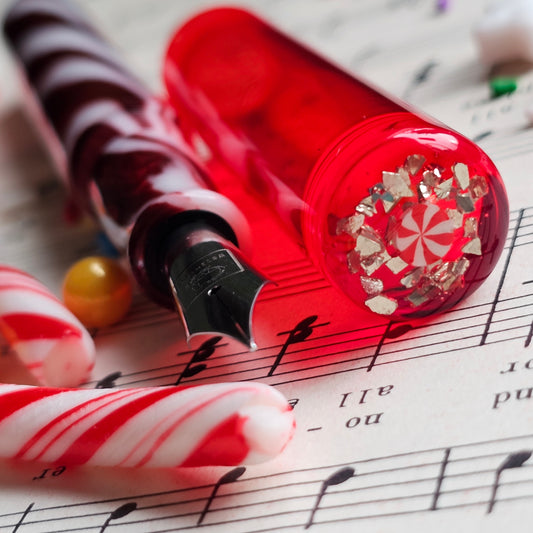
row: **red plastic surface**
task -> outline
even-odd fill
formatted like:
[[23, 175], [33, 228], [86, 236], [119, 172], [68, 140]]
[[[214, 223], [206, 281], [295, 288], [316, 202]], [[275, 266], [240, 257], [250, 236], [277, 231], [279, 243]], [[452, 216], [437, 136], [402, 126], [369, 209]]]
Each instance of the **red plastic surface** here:
[[210, 150], [271, 206], [289, 225], [297, 229], [310, 255], [331, 281], [363, 307], [394, 319], [409, 319], [443, 311], [477, 288], [492, 271], [504, 245], [508, 224], [508, 204], [504, 187], [494, 164], [477, 146], [459, 134], [421, 115], [341, 70], [247, 12], [236, 9], [224, 8], [207, 11], [190, 20], [173, 36], [165, 58], [164, 75], [170, 99], [180, 115], [183, 129], [193, 143], [200, 137]]

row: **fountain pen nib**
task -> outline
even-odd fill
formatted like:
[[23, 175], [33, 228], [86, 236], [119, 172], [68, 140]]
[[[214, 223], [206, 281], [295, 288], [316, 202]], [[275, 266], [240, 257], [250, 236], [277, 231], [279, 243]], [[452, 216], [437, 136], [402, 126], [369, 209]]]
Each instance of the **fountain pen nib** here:
[[183, 321], [188, 339], [196, 334], [222, 334], [233, 338], [245, 344], [252, 350], [256, 349], [252, 333], [252, 317], [254, 305], [259, 293], [268, 280], [259, 274], [245, 263], [236, 248], [221, 240], [209, 240], [188, 246], [172, 260], [168, 270], [170, 284], [175, 301]]

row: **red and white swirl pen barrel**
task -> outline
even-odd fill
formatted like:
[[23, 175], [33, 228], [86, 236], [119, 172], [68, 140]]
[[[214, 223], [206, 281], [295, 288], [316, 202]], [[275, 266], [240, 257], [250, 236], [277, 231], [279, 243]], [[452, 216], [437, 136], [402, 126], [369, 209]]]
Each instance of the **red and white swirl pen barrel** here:
[[76, 7], [66, 0], [18, 0], [8, 11], [4, 25], [4, 32], [29, 85], [38, 117], [56, 160], [61, 160], [75, 199], [97, 217], [112, 240], [120, 248], [128, 248], [132, 270], [140, 285], [156, 301], [170, 308], [178, 307], [188, 335], [204, 332], [221, 332], [252, 345], [251, 318], [253, 303], [265, 280], [249, 267], [241, 252], [249, 246], [249, 231], [247, 222], [239, 209], [223, 195], [215, 191], [210, 180], [181, 136], [172, 107], [152, 95], [137, 78], [128, 71], [115, 52], [90, 25]]
[[0, 384], [0, 458], [34, 461], [65, 465], [82, 465], [124, 467], [153, 467], [160, 468], [250, 464], [271, 459], [282, 451], [292, 436], [294, 429], [294, 417], [290, 406], [280, 393], [270, 386], [256, 383], [225, 383], [190, 387], [162, 387], [116, 390], [103, 390], [63, 389]]
[[92, 338], [80, 322], [49, 290], [33, 277], [19, 270], [0, 264], [0, 333], [24, 365], [39, 383], [47, 386], [70, 387], [77, 386], [87, 380], [94, 365], [95, 355], [95, 347]]
[[223, 8], [203, 12], [183, 25], [174, 35], [165, 58], [165, 80], [170, 98], [182, 118], [187, 135], [200, 135], [214, 153], [235, 171], [300, 233], [309, 254], [330, 280], [362, 307], [395, 320], [417, 318], [448, 309], [479, 286], [493, 269], [505, 243], [509, 215], [507, 196], [498, 172], [485, 153], [468, 139], [383, 94], [310, 51], [251, 14], [239, 9]]

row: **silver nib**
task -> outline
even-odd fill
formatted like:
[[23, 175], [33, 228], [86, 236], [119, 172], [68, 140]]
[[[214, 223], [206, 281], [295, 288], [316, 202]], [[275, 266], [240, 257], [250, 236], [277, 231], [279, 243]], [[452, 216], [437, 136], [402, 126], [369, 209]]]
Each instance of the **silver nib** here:
[[183, 321], [188, 339], [197, 334], [220, 333], [231, 337], [245, 344], [252, 350], [257, 349], [252, 334], [252, 317], [254, 305], [259, 293], [268, 280], [247, 265], [236, 247], [217, 233], [206, 228], [193, 228], [185, 232], [177, 251], [166, 265], [172, 294]]

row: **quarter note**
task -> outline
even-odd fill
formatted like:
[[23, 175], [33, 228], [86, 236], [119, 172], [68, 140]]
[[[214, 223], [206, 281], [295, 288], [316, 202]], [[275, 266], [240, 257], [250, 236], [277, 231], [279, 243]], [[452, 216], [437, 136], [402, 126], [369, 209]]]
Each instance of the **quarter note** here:
[[525, 462], [530, 458], [533, 452], [529, 451], [521, 451], [509, 455], [496, 471], [494, 482], [492, 487], [492, 491], [487, 510], [487, 514], [491, 513], [495, 505], [502, 472], [506, 470], [522, 467]]
[[429, 510], [437, 510], [438, 500], [440, 496], [441, 492], [442, 484], [445, 476], [445, 472], [448, 464], [450, 452], [450, 448], [446, 448], [444, 452], [444, 456], [441, 465], [438, 478], [437, 479], [437, 483], [434, 495], [433, 494], [432, 504]]
[[231, 470], [222, 476], [217, 482], [214, 487], [198, 520], [196, 525], [200, 525], [203, 521], [213, 501], [216, 496], [219, 489], [222, 485], [231, 483], [235, 481], [245, 473], [245, 467], [238, 467]]
[[[197, 350], [195, 350], [193, 355], [183, 371], [180, 375], [174, 385], [179, 385], [183, 378], [192, 377], [205, 370], [207, 366], [204, 362], [215, 352], [216, 348], [220, 346], [218, 343], [222, 340], [222, 336], [215, 336], [203, 342]], [[177, 355], [183, 355], [191, 352], [183, 352]]]
[[105, 521], [100, 530], [100, 533], [106, 532], [105, 531], [112, 520], [120, 519], [126, 516], [138, 508], [136, 502], [130, 502], [125, 504], [124, 504], [119, 507], [110, 513], [109, 517]]
[[95, 386], [96, 389], [100, 389], [113, 388], [116, 386], [116, 380], [123, 376], [121, 371], [116, 371], [109, 374], [103, 378], [98, 381]]
[[309, 519], [304, 528], [307, 529], [313, 524], [315, 514], [319, 507], [322, 499], [324, 495], [329, 487], [341, 484], [351, 478], [355, 476], [355, 470], [351, 467], [343, 467], [334, 473], [322, 482], [322, 484], [316, 500], [311, 512]]
[[278, 336], [281, 335], [288, 334], [288, 336], [280, 351], [276, 357], [275, 361], [269, 371], [268, 376], [272, 376], [282, 360], [288, 348], [293, 344], [305, 341], [312, 333], [315, 328], [329, 324], [327, 322], [313, 325], [313, 323], [317, 320], [318, 316], [316, 315], [312, 315], [305, 318], [298, 323], [292, 330], [279, 333]]
[[19, 529], [20, 527], [23, 523], [26, 517], [32, 509], [34, 504], [35, 503], [32, 503], [28, 505], [28, 506], [24, 511], [20, 519], [14, 528], [12, 533], [16, 533]]

